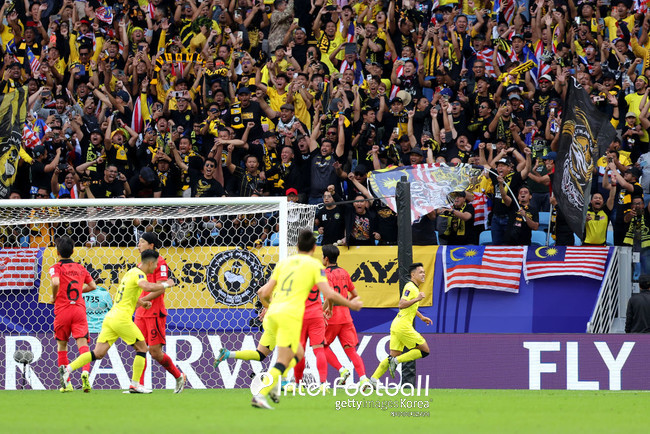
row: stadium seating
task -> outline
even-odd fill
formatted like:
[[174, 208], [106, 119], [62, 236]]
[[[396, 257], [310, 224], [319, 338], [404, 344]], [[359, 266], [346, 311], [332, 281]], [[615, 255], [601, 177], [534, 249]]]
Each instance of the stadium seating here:
[[480, 245], [492, 245], [492, 235], [490, 230], [485, 230], [487, 231], [483, 231], [480, 235], [479, 242]]
[[[542, 246], [547, 245], [547, 233], [548, 232], [539, 230], [536, 230], [532, 231], [531, 241], [531, 245], [534, 246]], [[549, 239], [549, 243], [548, 245], [553, 245], [555, 244], [555, 240], [551, 237]]]
[[545, 232], [548, 227], [550, 223], [550, 213], [548, 212], [539, 212], [539, 226], [538, 230], [540, 231], [544, 231]]

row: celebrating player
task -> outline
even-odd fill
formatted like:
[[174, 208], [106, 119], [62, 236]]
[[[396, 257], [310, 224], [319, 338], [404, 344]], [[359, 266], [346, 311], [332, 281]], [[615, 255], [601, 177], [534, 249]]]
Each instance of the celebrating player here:
[[[57, 254], [60, 260], [49, 269], [52, 284], [54, 311], [55, 316], [54, 323], [54, 330], [57, 343], [58, 361], [61, 391], [65, 392], [74, 390], [70, 381], [63, 381], [63, 374], [68, 363], [67, 344], [71, 335], [75, 338], [79, 352], [83, 354], [89, 352], [88, 341], [89, 334], [86, 313], [86, 309], [82, 293], [94, 290], [97, 286], [89, 273], [81, 264], [75, 262], [70, 259], [74, 250], [74, 244], [71, 238], [65, 235], [56, 240]], [[89, 378], [90, 363], [84, 365], [81, 377], [83, 391], [87, 393], [91, 390]], [[63, 291], [58, 290], [63, 287]]]
[[[167, 314], [164, 302], [164, 290], [159, 292], [151, 301], [152, 306], [148, 309], [141, 307], [137, 308], [135, 314], [135, 323], [142, 332], [152, 357], [174, 376], [176, 383], [174, 393], [180, 393], [184, 388], [186, 381], [186, 375], [179, 370], [162, 348], [166, 341], [166, 318]], [[164, 258], [159, 255], [156, 270], [152, 273], [147, 275], [147, 280], [152, 283], [164, 282], [168, 280], [168, 267]], [[152, 232], [144, 232], [138, 243], [138, 249], [141, 253], [146, 250], [154, 250], [160, 247], [160, 243], [156, 234]], [[146, 358], [145, 367], [139, 383], [144, 386], [144, 370], [146, 370]], [[145, 291], [142, 296], [146, 297], [150, 294]]]
[[[336, 356], [329, 346], [337, 337], [359, 376], [362, 385], [368, 382], [363, 361], [357, 352], [358, 337], [348, 308], [343, 306], [334, 306], [330, 313], [325, 334], [326, 348], [326, 361], [340, 372], [340, 384], [344, 384], [350, 374], [349, 370], [343, 368]], [[356, 290], [348, 272], [336, 264], [340, 253], [338, 247], [331, 245], [326, 245], [322, 247], [323, 264], [326, 268], [326, 274], [330, 286], [343, 297], [349, 298], [348, 293], [353, 298], [357, 297]], [[331, 304], [326, 301], [326, 309]]]
[[[409, 266], [410, 280], [405, 286], [398, 306], [400, 310], [390, 326], [390, 354], [388, 358], [383, 360], [373, 374], [370, 380], [374, 387], [378, 387], [378, 379], [389, 369], [390, 374], [393, 378], [398, 364], [429, 356], [429, 348], [423, 336], [414, 329], [413, 325], [414, 317], [417, 316], [428, 325], [432, 325], [432, 320], [418, 312], [419, 302], [425, 297], [424, 293], [419, 291], [419, 286], [425, 282], [425, 271], [422, 263], [414, 263]], [[404, 347], [411, 349], [407, 353], [401, 354]]]
[[315, 239], [311, 230], [302, 230], [298, 238], [298, 254], [294, 255], [279, 262], [275, 267], [269, 281], [259, 289], [258, 295], [264, 306], [268, 308], [263, 321], [264, 332], [261, 340], [267, 339], [278, 347], [277, 363], [270, 369], [268, 374], [272, 380], [270, 384], [253, 397], [252, 405], [259, 408], [272, 409], [265, 398], [276, 387], [280, 377], [294, 356], [300, 359], [305, 355], [299, 348], [302, 320], [305, 308], [305, 302], [315, 284], [325, 297], [335, 303], [350, 307], [354, 310], [359, 310], [362, 306], [361, 299], [348, 300], [332, 290], [327, 283], [322, 264], [312, 256], [315, 249]]
[[[129, 393], [152, 393], [138, 383], [144, 369], [147, 349], [144, 336], [131, 319], [137, 306], [151, 307], [151, 300], [158, 296], [160, 292], [174, 285], [173, 281], [154, 283], [147, 281], [146, 275], [154, 273], [158, 263], [159, 253], [150, 249], [141, 253], [141, 263], [127, 272], [121, 280], [115, 299], [115, 303], [105, 318], [95, 347], [92, 351], [82, 354], [63, 370], [63, 381], [67, 383], [71, 372], [86, 364], [104, 357], [114, 342], [119, 338], [135, 348], [136, 354], [133, 363], [133, 373]], [[147, 296], [140, 298], [142, 290], [150, 292]]]

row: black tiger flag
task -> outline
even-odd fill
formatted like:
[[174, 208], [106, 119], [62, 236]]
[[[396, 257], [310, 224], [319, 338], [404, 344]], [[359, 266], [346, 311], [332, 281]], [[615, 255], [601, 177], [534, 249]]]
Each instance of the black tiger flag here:
[[574, 80], [568, 80], [568, 89], [564, 108], [558, 154], [555, 165], [556, 169], [553, 184], [553, 194], [557, 200], [559, 209], [564, 216], [571, 230], [583, 240], [587, 208], [589, 204], [593, 170], [599, 158], [605, 153], [616, 133], [607, 116], [598, 111], [583, 88], [577, 87]]
[[7, 198], [16, 176], [16, 172], [18, 164], [24, 125], [26, 115], [27, 97], [27, 86], [17, 88], [6, 94], [0, 94], [0, 198]]

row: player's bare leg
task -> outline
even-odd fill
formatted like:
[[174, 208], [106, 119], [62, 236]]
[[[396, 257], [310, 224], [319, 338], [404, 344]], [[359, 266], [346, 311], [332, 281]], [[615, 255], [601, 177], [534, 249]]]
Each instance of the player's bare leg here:
[[[90, 362], [89, 364], [84, 365], [81, 377], [82, 381], [82, 389], [84, 393], [90, 393], [91, 387], [89, 378], [90, 368]], [[88, 353], [90, 350], [88, 346], [88, 341], [86, 337], [76, 338], [76, 343], [79, 350], [80, 354]]]
[[[161, 344], [157, 344], [155, 345], [149, 346], [149, 352], [152, 358], [164, 367], [167, 371], [173, 375], [176, 380], [176, 385], [174, 393], [180, 393], [184, 388], [186, 381], [186, 375], [179, 370], [177, 366], [173, 363], [171, 359], [162, 349], [163, 345]], [[140, 382], [142, 385], [142, 378]], [[143, 371], [144, 374], [144, 368]]]

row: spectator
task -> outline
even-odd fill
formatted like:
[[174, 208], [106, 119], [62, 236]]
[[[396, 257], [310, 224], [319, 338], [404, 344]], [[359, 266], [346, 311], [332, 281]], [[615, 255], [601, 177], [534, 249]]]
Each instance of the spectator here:
[[321, 245], [333, 244], [344, 238], [346, 225], [345, 214], [345, 210], [342, 206], [335, 203], [335, 190], [332, 185], [323, 194], [323, 206], [318, 208], [315, 215], [314, 224], [315, 231], [319, 232], [320, 242]]
[[474, 209], [472, 205], [466, 201], [466, 196], [465, 192], [453, 192], [454, 197], [452, 207], [448, 209], [438, 210], [438, 219], [447, 219], [446, 229], [441, 236], [445, 239], [447, 244], [452, 245], [457, 245], [476, 244], [476, 240], [474, 234]]
[[646, 274], [642, 274], [639, 279], [640, 293], [632, 295], [628, 302], [626, 314], [625, 333], [650, 333], [650, 276]]
[[527, 186], [522, 185], [517, 195], [517, 200], [519, 205], [519, 209], [510, 215], [510, 220], [508, 226], [506, 241], [508, 245], [531, 245], [532, 231], [538, 229], [539, 225], [539, 217], [538, 210], [531, 205], [532, 194]]

